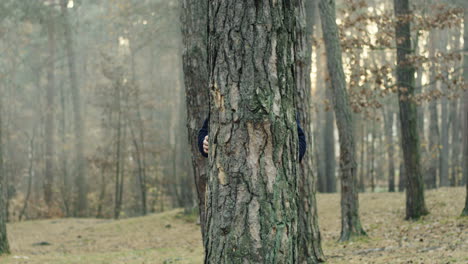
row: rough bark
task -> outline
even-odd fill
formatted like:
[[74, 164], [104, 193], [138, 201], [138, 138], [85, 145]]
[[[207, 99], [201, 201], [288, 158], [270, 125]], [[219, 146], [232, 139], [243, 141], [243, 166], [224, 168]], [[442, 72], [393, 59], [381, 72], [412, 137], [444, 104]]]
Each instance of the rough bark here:
[[10, 250], [7, 236], [6, 221], [6, 191], [7, 189], [5, 185], [5, 176], [3, 156], [3, 138], [2, 133], [3, 129], [2, 124], [2, 117], [3, 113], [2, 108], [3, 98], [0, 98], [0, 255], [10, 253]]
[[47, 63], [47, 82], [46, 99], [47, 103], [46, 107], [45, 134], [45, 146], [46, 150], [45, 161], [45, 165], [44, 194], [44, 199], [49, 209], [51, 209], [53, 197], [54, 166], [54, 144], [55, 124], [54, 120], [55, 106], [54, 100], [55, 96], [55, 34], [55, 22], [51, 17], [47, 23], [48, 41], [48, 47], [49, 57]]
[[209, 77], [207, 59], [207, 21], [208, 1], [202, 0], [182, 0], [182, 8], [181, 19], [183, 42], [183, 65], [185, 89], [185, 95], [187, 115], [187, 124], [188, 136], [191, 152], [193, 172], [198, 198], [198, 203], [202, 236], [205, 238], [206, 222], [205, 194], [206, 190], [206, 179], [207, 163], [205, 158], [199, 153], [197, 143], [197, 135], [198, 131], [202, 126], [204, 119], [208, 117], [208, 105], [209, 101], [208, 82]]
[[419, 140], [417, 122], [417, 104], [411, 99], [414, 95], [414, 86], [415, 82], [414, 77], [415, 67], [407, 60], [407, 56], [412, 53], [410, 27], [410, 22], [404, 17], [412, 13], [409, 8], [409, 0], [394, 0], [394, 9], [397, 20], [396, 29], [397, 61], [397, 77], [400, 114], [401, 143], [403, 151], [406, 180], [406, 219], [418, 219], [422, 216], [428, 214], [424, 199], [424, 186], [421, 172], [420, 157]]
[[353, 124], [349, 100], [346, 88], [345, 77], [343, 69], [340, 41], [338, 33], [338, 28], [336, 23], [335, 4], [335, 0], [320, 0], [319, 4], [322, 28], [327, 56], [327, 61], [328, 71], [332, 81], [333, 100], [336, 122], [339, 134], [340, 150], [341, 188], [341, 211], [342, 225], [340, 241], [344, 241], [348, 240], [352, 237], [366, 234], [362, 228], [359, 216], [359, 205], [357, 183], [357, 166], [355, 154], [355, 145]]
[[299, 16], [296, 24], [295, 53], [295, 68], [297, 92], [297, 103], [296, 107], [299, 114], [299, 119], [306, 137], [306, 141], [309, 145], [300, 165], [298, 184], [299, 191], [297, 201], [299, 220], [298, 224], [299, 248], [299, 263], [305, 263], [310, 264], [324, 261], [324, 256], [321, 246], [321, 241], [320, 232], [318, 224], [317, 205], [315, 194], [317, 179], [313, 172], [313, 153], [312, 144], [311, 113], [310, 109], [311, 101], [311, 78], [310, 80], [311, 67], [313, 27], [314, 25], [316, 4], [314, 0], [298, 0], [296, 8]]
[[75, 201], [74, 216], [83, 217], [87, 215], [87, 186], [85, 172], [84, 141], [84, 124], [81, 111], [81, 98], [77, 75], [76, 63], [76, 59], [72, 32], [72, 28], [69, 21], [69, 17], [67, 8], [68, 0], [61, 0], [61, 9], [64, 23], [65, 46], [68, 62], [68, 67], [71, 87], [73, 108], [75, 141], [77, 171], [76, 174], [75, 183], [77, 190], [77, 197]]
[[209, 2], [208, 53], [210, 80], [210, 136], [209, 169], [210, 173], [207, 191], [207, 232], [205, 242], [205, 263], [298, 263], [297, 227], [298, 223], [297, 207], [298, 143], [295, 104], [296, 87], [294, 77], [294, 46], [296, 18], [295, 1], [268, 2], [264, 1], [231, 1], [215, 0]]

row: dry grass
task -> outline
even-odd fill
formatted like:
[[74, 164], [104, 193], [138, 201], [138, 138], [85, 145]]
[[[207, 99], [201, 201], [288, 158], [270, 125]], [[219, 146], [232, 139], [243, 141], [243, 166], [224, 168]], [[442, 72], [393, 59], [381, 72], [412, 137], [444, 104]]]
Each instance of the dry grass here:
[[[163, 263], [203, 263], [203, 253], [199, 229], [192, 219], [182, 216], [180, 209], [165, 213], [117, 221], [90, 219], [60, 219], [15, 223], [8, 226], [10, 243], [13, 253], [7, 257], [0, 257], [0, 263], [56, 264], [67, 263], [119, 264], [124, 263], [138, 264]], [[431, 214], [419, 221], [414, 222], [404, 221], [404, 193], [368, 193], [360, 195], [362, 224], [370, 236], [347, 243], [336, 243], [340, 233], [339, 202], [339, 194], [318, 194], [319, 218], [322, 235], [323, 248], [329, 263], [468, 263], [468, 218], [459, 218], [464, 202], [465, 193], [464, 188], [444, 188], [426, 192], [426, 201]], [[46, 246], [33, 246], [42, 240], [51, 244]]]

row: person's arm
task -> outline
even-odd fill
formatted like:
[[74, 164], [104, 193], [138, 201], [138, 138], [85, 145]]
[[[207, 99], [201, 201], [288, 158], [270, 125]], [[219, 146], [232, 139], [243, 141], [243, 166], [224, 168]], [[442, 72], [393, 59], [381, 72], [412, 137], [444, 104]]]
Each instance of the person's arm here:
[[297, 128], [299, 141], [299, 162], [301, 162], [303, 157], [305, 154], [307, 145], [306, 142], [305, 135], [302, 129], [298, 120], [296, 120], [297, 124]]
[[202, 127], [199, 131], [198, 136], [198, 148], [200, 152], [204, 157], [208, 157], [208, 154], [204, 152], [203, 145], [204, 138], [208, 135], [208, 117], [204, 122]]

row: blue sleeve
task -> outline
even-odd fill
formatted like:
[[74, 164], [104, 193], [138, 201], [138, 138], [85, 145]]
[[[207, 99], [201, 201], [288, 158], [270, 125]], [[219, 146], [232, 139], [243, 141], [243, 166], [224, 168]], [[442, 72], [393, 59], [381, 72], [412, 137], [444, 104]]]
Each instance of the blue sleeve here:
[[304, 131], [302, 129], [298, 120], [296, 120], [297, 124], [297, 128], [299, 141], [299, 162], [301, 162], [303, 157], [304, 157], [306, 150], [307, 145], [306, 142]]
[[199, 130], [198, 135], [198, 148], [200, 152], [204, 157], [208, 157], [208, 154], [203, 151], [203, 142], [206, 135], [207, 137], [208, 133], [208, 123], [209, 121], [207, 117], [204, 122], [202, 128]]

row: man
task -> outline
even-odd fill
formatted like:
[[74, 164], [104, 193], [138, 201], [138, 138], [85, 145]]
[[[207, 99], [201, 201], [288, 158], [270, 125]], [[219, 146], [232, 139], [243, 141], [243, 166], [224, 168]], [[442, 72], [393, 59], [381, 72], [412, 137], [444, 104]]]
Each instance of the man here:
[[[198, 134], [198, 146], [199, 150], [204, 157], [208, 157], [209, 145], [208, 137], [209, 127], [209, 118], [205, 119], [204, 123]], [[299, 162], [301, 162], [306, 150], [306, 142], [304, 133], [297, 118], [296, 119], [297, 127], [299, 142]]]

